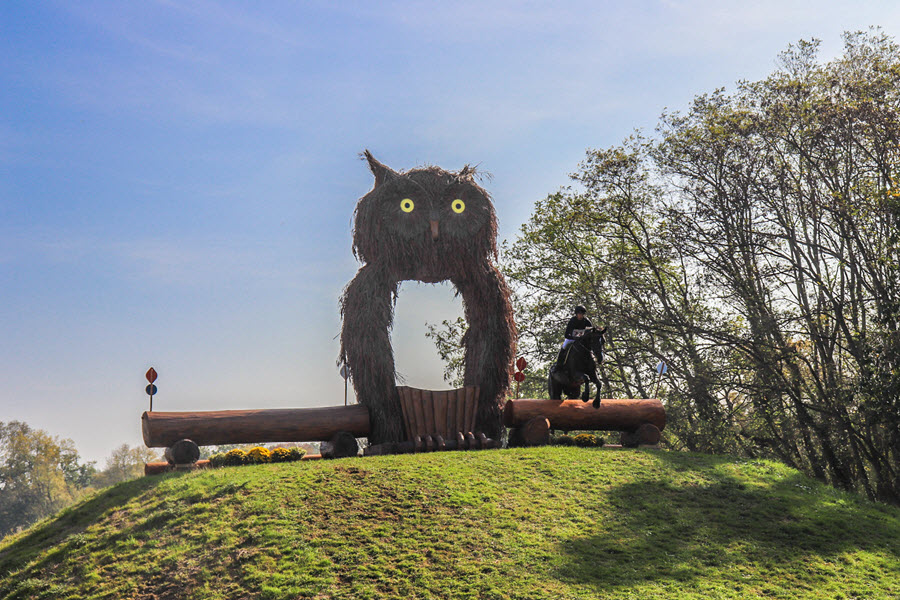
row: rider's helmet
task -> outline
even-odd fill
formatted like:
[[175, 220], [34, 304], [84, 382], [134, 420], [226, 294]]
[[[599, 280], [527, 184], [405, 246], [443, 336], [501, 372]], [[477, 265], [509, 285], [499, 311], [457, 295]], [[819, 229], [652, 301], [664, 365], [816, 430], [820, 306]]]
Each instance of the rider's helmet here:
[[577, 314], [581, 313], [582, 314], [586, 314], [586, 310], [583, 306], [579, 305], [577, 305], [574, 310], [574, 313]]

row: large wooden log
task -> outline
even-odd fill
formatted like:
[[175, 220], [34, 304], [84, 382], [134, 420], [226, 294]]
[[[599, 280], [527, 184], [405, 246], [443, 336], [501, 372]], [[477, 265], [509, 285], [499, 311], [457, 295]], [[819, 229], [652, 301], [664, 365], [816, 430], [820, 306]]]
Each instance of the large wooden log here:
[[363, 438], [370, 433], [369, 411], [365, 406], [357, 405], [316, 408], [239, 410], [192, 412], [144, 412], [142, 416], [142, 429], [144, 442], [149, 447], [169, 447], [177, 441], [186, 438], [201, 446], [212, 445], [275, 442], [308, 442], [329, 440], [340, 431], [346, 431]]
[[506, 427], [521, 427], [534, 418], [548, 418], [553, 429], [569, 430], [592, 430], [635, 431], [644, 423], [655, 425], [660, 431], [664, 429], [666, 422], [665, 410], [659, 399], [603, 399], [599, 407], [595, 409], [591, 402], [585, 403], [580, 400], [522, 399], [512, 399], [505, 404], [503, 416]]

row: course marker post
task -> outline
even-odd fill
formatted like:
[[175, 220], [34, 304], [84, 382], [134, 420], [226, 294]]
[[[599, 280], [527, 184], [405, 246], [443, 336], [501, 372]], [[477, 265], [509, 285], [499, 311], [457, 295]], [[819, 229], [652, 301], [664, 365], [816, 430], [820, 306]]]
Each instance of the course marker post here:
[[153, 396], [157, 393], [158, 389], [154, 384], [158, 376], [158, 374], [152, 366], [145, 375], [146, 378], [149, 383], [145, 389], [150, 398], [150, 405], [149, 412], [152, 412]]

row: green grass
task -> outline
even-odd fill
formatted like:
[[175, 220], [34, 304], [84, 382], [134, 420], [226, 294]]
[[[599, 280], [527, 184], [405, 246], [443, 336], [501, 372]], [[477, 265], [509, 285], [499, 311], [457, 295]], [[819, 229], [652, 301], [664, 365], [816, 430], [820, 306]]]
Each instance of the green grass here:
[[0, 544], [0, 598], [113, 598], [117, 599], [246, 598], [485, 598], [489, 599], [626, 598], [900, 598], [900, 510], [827, 488], [778, 463], [659, 451], [554, 447], [480, 452], [454, 452], [238, 467], [146, 478], [115, 486]]

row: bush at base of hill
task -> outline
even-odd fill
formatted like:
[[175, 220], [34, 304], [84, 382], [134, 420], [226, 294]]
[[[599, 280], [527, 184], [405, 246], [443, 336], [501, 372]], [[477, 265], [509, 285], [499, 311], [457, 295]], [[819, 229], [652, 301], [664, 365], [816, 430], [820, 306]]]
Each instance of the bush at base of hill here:
[[605, 445], [605, 438], [589, 433], [580, 433], [575, 435], [564, 434], [553, 437], [551, 440], [551, 445], [568, 446], [591, 447], [601, 447]]
[[250, 462], [254, 464], [271, 462], [271, 452], [266, 448], [258, 446], [251, 449], [247, 452], [247, 456]]
[[241, 449], [233, 449], [225, 453], [218, 453], [211, 456], [209, 460], [214, 467], [243, 465], [248, 464], [262, 464], [272, 462], [289, 462], [301, 460], [307, 453], [304, 448], [284, 448], [280, 447], [270, 450], [264, 447], [257, 446], [245, 451]]

